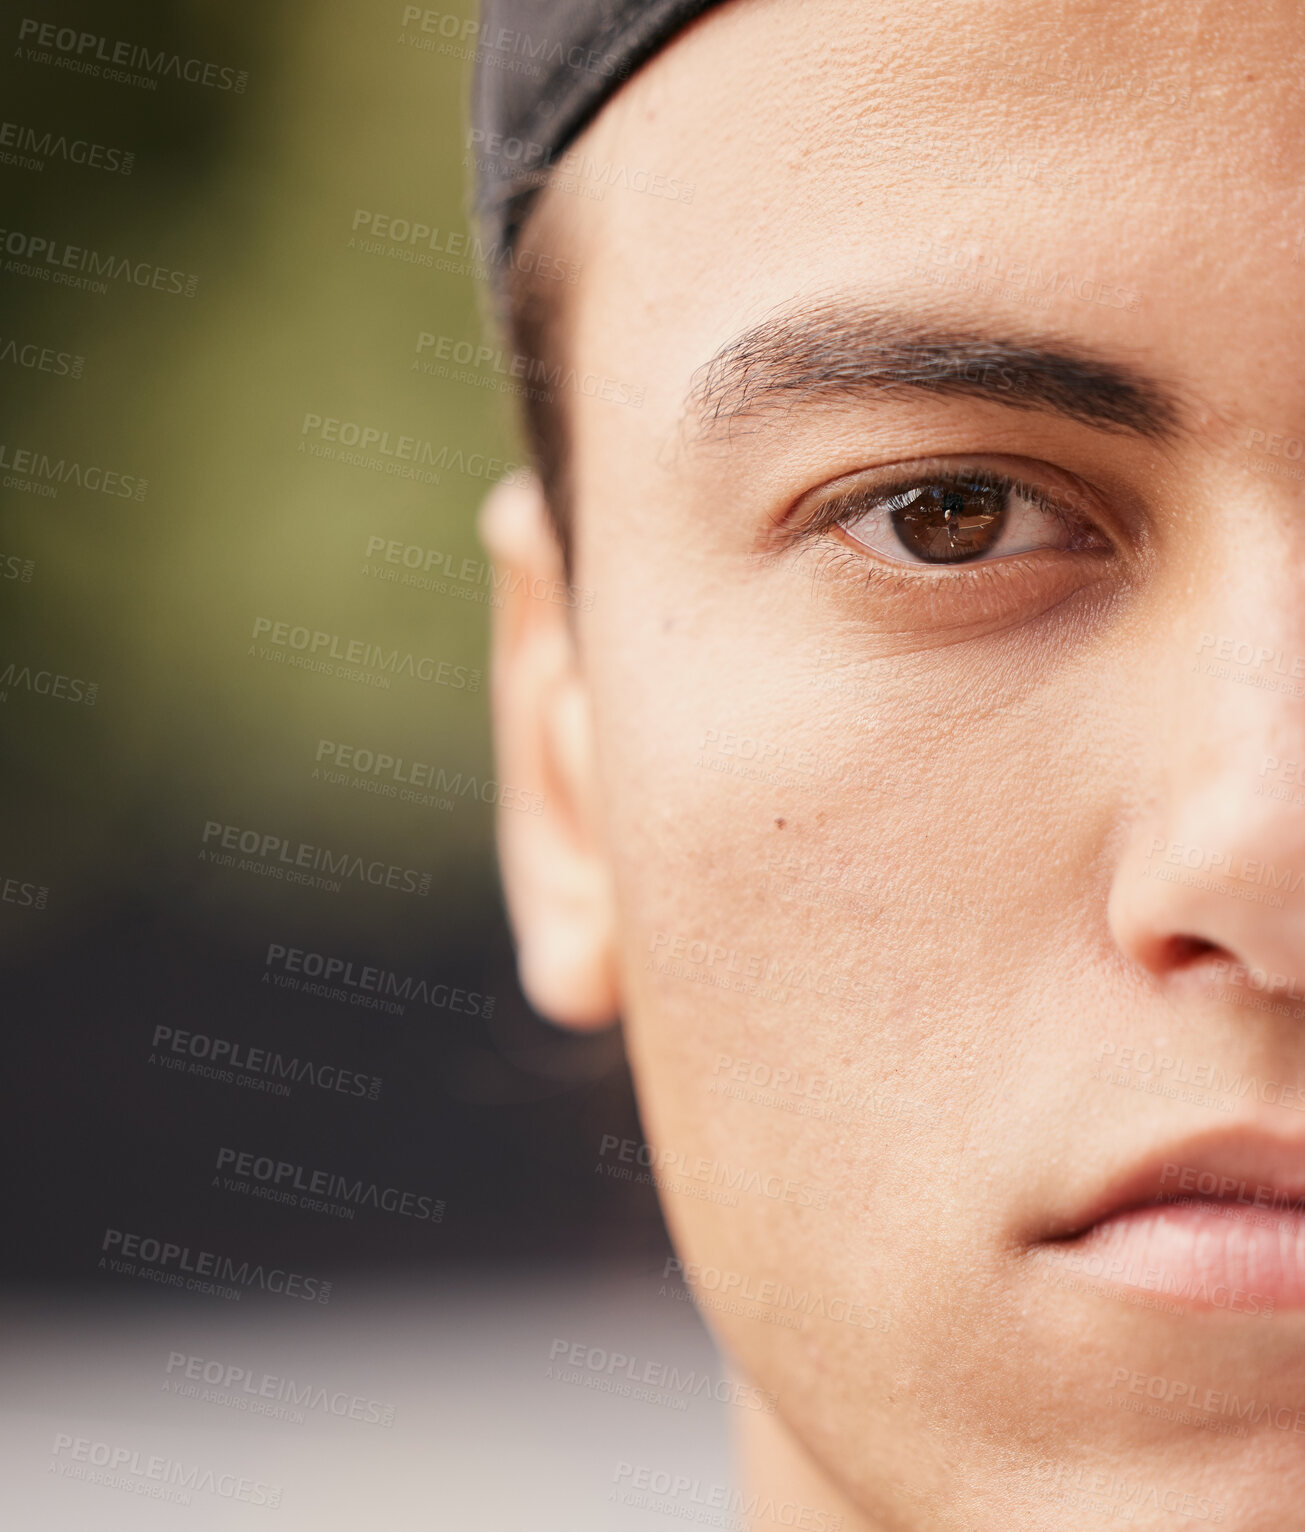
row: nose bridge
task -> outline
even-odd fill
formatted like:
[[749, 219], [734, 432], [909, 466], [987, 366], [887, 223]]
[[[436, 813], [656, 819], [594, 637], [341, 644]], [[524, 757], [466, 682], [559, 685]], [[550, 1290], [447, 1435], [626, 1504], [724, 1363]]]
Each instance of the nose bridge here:
[[1305, 627], [1293, 612], [1275, 619], [1274, 604], [1261, 601], [1253, 621], [1201, 629], [1181, 684], [1173, 686], [1164, 736], [1166, 793], [1173, 832], [1180, 840], [1204, 835], [1212, 855], [1257, 849], [1284, 851], [1305, 829], [1305, 795], [1286, 790], [1305, 754]]
[[1156, 974], [1163, 974], [1214, 948], [1249, 967], [1288, 977], [1305, 977], [1305, 577], [1300, 596], [1282, 564], [1263, 580], [1211, 590], [1196, 621], [1180, 623], [1168, 651], [1168, 668], [1154, 686], [1152, 719], [1144, 729], [1153, 783], [1115, 874], [1109, 910], [1115, 937], [1126, 953]]

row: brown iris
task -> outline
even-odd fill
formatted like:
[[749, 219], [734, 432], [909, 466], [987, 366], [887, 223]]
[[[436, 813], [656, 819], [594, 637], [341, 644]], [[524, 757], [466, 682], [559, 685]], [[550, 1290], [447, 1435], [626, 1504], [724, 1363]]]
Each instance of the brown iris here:
[[1009, 487], [961, 482], [947, 482], [923, 486], [892, 498], [891, 521], [898, 538], [907, 551], [931, 563], [953, 563], [975, 558], [989, 551], [999, 538], [1005, 521]]

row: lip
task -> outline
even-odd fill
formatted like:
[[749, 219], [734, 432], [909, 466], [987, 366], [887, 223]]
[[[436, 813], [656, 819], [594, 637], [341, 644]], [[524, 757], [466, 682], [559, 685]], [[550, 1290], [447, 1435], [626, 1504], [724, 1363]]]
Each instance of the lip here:
[[1236, 1313], [1269, 1314], [1279, 1310], [1305, 1310], [1305, 1139], [1244, 1130], [1218, 1132], [1174, 1144], [1126, 1169], [1042, 1237], [1042, 1255], [1106, 1286], [1148, 1292], [1191, 1309], [1222, 1309]]

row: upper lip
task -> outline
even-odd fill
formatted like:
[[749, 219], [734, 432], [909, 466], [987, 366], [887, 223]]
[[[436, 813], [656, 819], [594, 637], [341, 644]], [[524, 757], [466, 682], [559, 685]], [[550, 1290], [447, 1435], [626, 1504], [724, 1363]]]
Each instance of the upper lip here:
[[1179, 1201], [1237, 1202], [1271, 1208], [1298, 1202], [1305, 1212], [1305, 1134], [1286, 1136], [1248, 1128], [1236, 1130], [1221, 1129], [1176, 1142], [1126, 1167], [1080, 1205], [1047, 1236], [1055, 1240], [1073, 1239], [1109, 1218], [1134, 1210]]

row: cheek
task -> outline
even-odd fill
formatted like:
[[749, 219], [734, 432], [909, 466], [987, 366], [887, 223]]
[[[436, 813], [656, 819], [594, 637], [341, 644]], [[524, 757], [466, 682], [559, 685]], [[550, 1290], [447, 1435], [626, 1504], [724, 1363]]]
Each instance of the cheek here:
[[[997, 1330], [1012, 1317], [1000, 1287], [1000, 1230], [1027, 1171], [1027, 1103], [1073, 1098], [1057, 1072], [1071, 1068], [1060, 1010], [1066, 964], [1090, 968], [1066, 952], [1066, 886], [1096, 898], [1073, 864], [1088, 865], [1110, 815], [1107, 790], [1068, 770], [1063, 759], [1074, 676], [1019, 682], [969, 661], [969, 680], [954, 679], [950, 660], [867, 659], [845, 629], [795, 596], [771, 606], [702, 590], [677, 592], [669, 620], [634, 582], [610, 608], [629, 619], [588, 635], [608, 844], [619, 904], [619, 958], [627, 1041], [662, 1201], [680, 1256], [711, 1274], [703, 1314], [755, 1380], [781, 1397], [780, 1411], [849, 1453], [849, 1433], [872, 1481], [863, 1442], [901, 1435], [885, 1380], [909, 1379], [922, 1407], [946, 1412], [947, 1390], [961, 1389], [979, 1414], [1005, 1419], [1020, 1396], [1018, 1382], [993, 1367]], [[825, 1311], [806, 1314], [781, 1295], [819, 1294]], [[994, 1086], [1017, 1080], [1016, 1101]]]
[[[1031, 998], [1064, 972], [1067, 903], [1093, 897], [1088, 881], [1066, 876], [1067, 867], [1090, 864], [1111, 804], [1057, 758], [1066, 733], [1047, 687], [1038, 700], [1001, 698], [925, 677], [905, 678], [903, 661], [860, 661], [852, 643], [830, 643], [725, 609], [704, 594], [681, 607], [710, 614], [687, 632], [632, 625], [590, 641], [607, 843], [615, 880], [623, 1013], [650, 1134], [701, 1155], [746, 1145], [755, 1160], [798, 1165], [808, 1180], [830, 1180], [825, 1146], [836, 1138], [860, 1202], [890, 1164], [876, 1111], [836, 1121], [801, 1094], [814, 1079], [860, 1102], [888, 1095], [905, 1123], [982, 1089], [982, 1076], [1000, 1074], [1046, 1019]], [[1095, 942], [1099, 912], [1075, 928]], [[742, 1068], [749, 1090], [732, 1092]], [[633, 592], [623, 610], [641, 611]]]
[[[1073, 742], [1110, 723], [1085, 701], [1111, 692], [1091, 663], [1066, 662], [1050, 645], [960, 643], [927, 652], [884, 655], [843, 608], [790, 571], [758, 576], [719, 556], [672, 567], [655, 545], [630, 561], [613, 540], [594, 575], [604, 598], [583, 641], [595, 710], [607, 843], [619, 904], [620, 980], [636, 1063], [674, 1077], [646, 1109], [678, 1115], [677, 1132], [730, 1134], [709, 1087], [721, 1056], [909, 1082], [912, 1092], [936, 1094], [931, 1057], [959, 1038], [994, 1071], [1016, 1042], [1008, 1020], [1035, 985], [1064, 971], [1066, 916], [1096, 943], [1101, 918], [1082, 870], [1093, 866], [1116, 808], [1110, 781]], [[746, 1130], [775, 1134], [774, 1112]], [[624, 542], [638, 546], [631, 516]]]
[[[652, 1008], [663, 1019], [662, 1030], [699, 1070], [746, 1038], [769, 1038], [782, 1052], [801, 1047], [810, 1027], [794, 1027], [807, 995], [831, 1018], [819, 1032], [822, 1046], [865, 1041], [866, 1001], [913, 991], [921, 983], [962, 988], [994, 976], [1005, 958], [992, 947], [990, 914], [1020, 907], [1029, 846], [1044, 818], [1029, 809], [1038, 794], [1027, 724], [994, 707], [962, 705], [942, 686], [904, 680], [899, 661], [862, 662], [851, 648], [824, 648], [809, 635], [784, 635], [763, 619], [752, 632], [716, 608], [716, 622], [648, 639], [654, 662], [639, 662], [634, 644], [608, 643], [594, 669], [609, 847], [618, 889], [626, 1008]], [[855, 1038], [841, 1039], [832, 1018], [855, 1007]]]
[[[632, 641], [594, 644], [602, 775], [618, 904], [623, 1014], [649, 1138], [678, 1156], [723, 1161], [820, 1189], [820, 1200], [869, 1215], [877, 1186], [894, 1173], [894, 1143], [920, 1146], [952, 1062], [959, 1015], [969, 1051], [976, 1005], [990, 1006], [998, 961], [983, 933], [992, 855], [975, 857], [974, 840], [996, 817], [982, 787], [1000, 792], [1004, 772], [972, 770], [974, 737], [953, 751], [939, 708], [919, 707], [868, 670], [811, 663], [812, 645], [790, 642], [771, 625], [766, 643], [728, 619], [717, 604], [712, 627], [658, 636], [656, 664], [638, 663]], [[736, 1213], [686, 1194], [667, 1205], [673, 1226], [704, 1208], [715, 1239], [773, 1241], [799, 1232], [815, 1196], [745, 1198]]]

